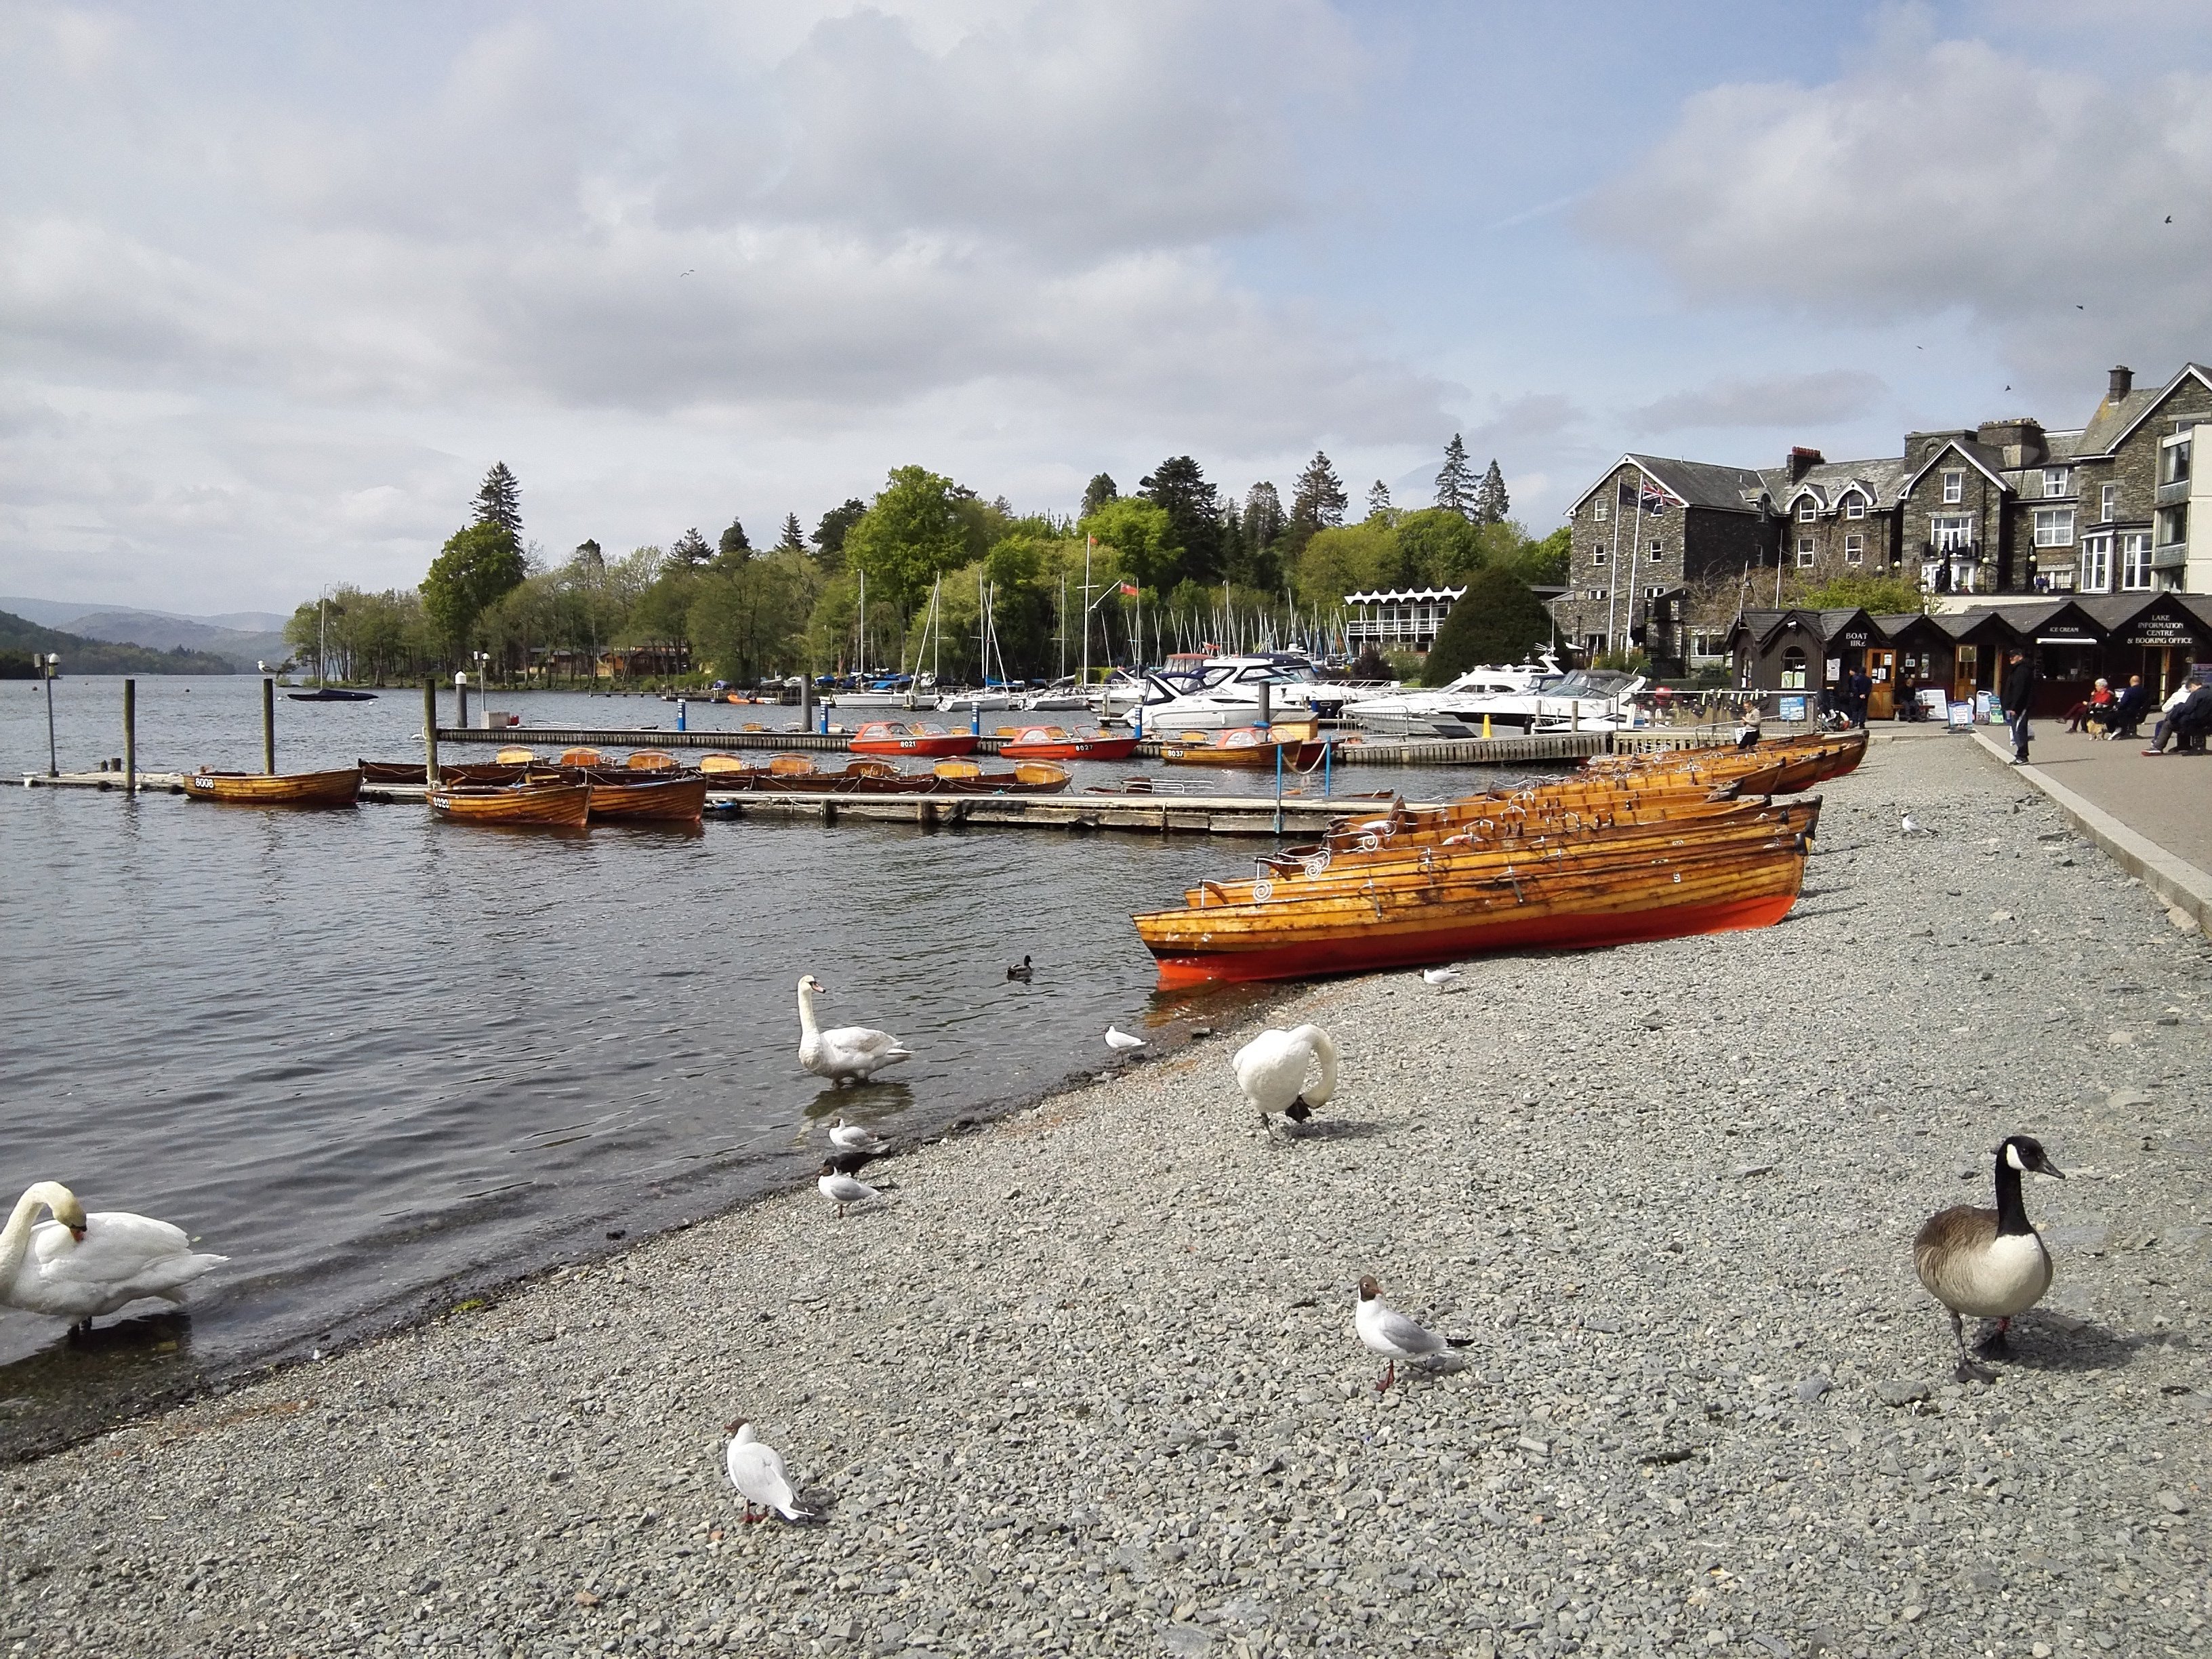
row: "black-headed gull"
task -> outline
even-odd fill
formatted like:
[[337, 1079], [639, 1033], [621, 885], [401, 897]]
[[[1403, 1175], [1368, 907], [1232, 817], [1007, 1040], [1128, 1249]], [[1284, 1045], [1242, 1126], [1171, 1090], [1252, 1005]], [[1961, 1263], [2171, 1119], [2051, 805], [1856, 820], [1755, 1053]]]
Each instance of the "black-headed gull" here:
[[817, 1188], [823, 1196], [838, 1206], [838, 1216], [842, 1219], [847, 1206], [878, 1198], [881, 1195], [878, 1189], [838, 1171], [833, 1163], [824, 1161], [818, 1172]]
[[880, 1068], [913, 1057], [896, 1037], [883, 1031], [860, 1027], [837, 1028], [825, 1032], [817, 1027], [813, 1006], [814, 995], [827, 989], [810, 973], [798, 981], [798, 997], [801, 1024], [800, 1062], [804, 1070], [841, 1085], [848, 1080], [866, 1082]]
[[1460, 977], [1456, 969], [1448, 966], [1439, 966], [1424, 969], [1422, 975], [1425, 982], [1431, 988], [1440, 988], [1449, 986]]
[[879, 1138], [864, 1126], [847, 1123], [842, 1116], [834, 1121], [828, 1132], [828, 1137], [832, 1145], [842, 1151], [878, 1154], [889, 1150], [889, 1142]]
[[1104, 1041], [1110, 1048], [1118, 1052], [1126, 1052], [1146, 1046], [1146, 1040], [1121, 1031], [1110, 1024], [1104, 1036]]
[[732, 1438], [726, 1451], [726, 1464], [730, 1479], [744, 1501], [744, 1524], [751, 1524], [757, 1518], [753, 1512], [756, 1504], [794, 1522], [814, 1518], [813, 1512], [799, 1507], [782, 1457], [775, 1449], [757, 1439], [749, 1420], [740, 1418], [726, 1425]]
[[1908, 812], [1902, 815], [1901, 821], [1901, 833], [1910, 836], [1917, 832], [1918, 826], [1911, 815]]
[[1432, 1332], [1383, 1304], [1377, 1281], [1370, 1274], [1359, 1279], [1355, 1325], [1360, 1341], [1372, 1351], [1386, 1356], [1389, 1362], [1376, 1391], [1385, 1392], [1395, 1380], [1395, 1362], [1437, 1355], [1461, 1343]]
[[[1267, 1029], [1236, 1052], [1231, 1062], [1241, 1091], [1261, 1113], [1263, 1126], [1272, 1130], [1278, 1114], [1297, 1124], [1310, 1118], [1312, 1108], [1329, 1102], [1336, 1083], [1338, 1049], [1328, 1034], [1317, 1025], [1304, 1024], [1289, 1030]], [[1317, 1060], [1321, 1076], [1311, 1090], [1304, 1085], [1309, 1067]]]

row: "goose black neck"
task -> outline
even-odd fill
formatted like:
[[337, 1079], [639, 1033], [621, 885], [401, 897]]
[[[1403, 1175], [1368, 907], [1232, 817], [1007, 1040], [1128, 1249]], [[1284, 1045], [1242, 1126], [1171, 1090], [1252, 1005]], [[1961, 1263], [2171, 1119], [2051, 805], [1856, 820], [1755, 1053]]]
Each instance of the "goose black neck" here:
[[2002, 1150], [1996, 1156], [1995, 1181], [1998, 1236], [2026, 1235], [2035, 1231], [2027, 1215], [2023, 1200], [2021, 1171], [2014, 1167]]

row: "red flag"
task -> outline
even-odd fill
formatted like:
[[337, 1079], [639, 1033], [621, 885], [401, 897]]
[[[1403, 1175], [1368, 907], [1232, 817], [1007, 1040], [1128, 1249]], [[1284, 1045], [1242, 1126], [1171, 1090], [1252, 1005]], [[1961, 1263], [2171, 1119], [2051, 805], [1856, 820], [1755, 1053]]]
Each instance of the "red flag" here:
[[1139, 589], [1134, 585], [1125, 581], [1120, 584], [1120, 592], [1123, 596], [1131, 597], [1137, 597]]

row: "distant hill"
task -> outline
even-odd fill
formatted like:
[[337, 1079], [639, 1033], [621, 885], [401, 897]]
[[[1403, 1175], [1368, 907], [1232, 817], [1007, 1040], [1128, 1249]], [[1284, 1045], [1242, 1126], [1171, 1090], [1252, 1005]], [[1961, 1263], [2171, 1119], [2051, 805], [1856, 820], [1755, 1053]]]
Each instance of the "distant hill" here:
[[94, 610], [58, 625], [82, 637], [118, 644], [131, 644], [164, 652], [178, 648], [216, 654], [228, 659], [240, 672], [251, 672], [260, 660], [274, 665], [283, 662], [290, 653], [280, 629], [250, 632], [162, 613], [119, 609]]
[[64, 675], [106, 674], [227, 674], [238, 672], [227, 656], [178, 648], [160, 652], [142, 646], [100, 641], [38, 625], [12, 613], [0, 611], [0, 678], [26, 678], [36, 673], [31, 659], [34, 653], [54, 653], [61, 658], [60, 671]]

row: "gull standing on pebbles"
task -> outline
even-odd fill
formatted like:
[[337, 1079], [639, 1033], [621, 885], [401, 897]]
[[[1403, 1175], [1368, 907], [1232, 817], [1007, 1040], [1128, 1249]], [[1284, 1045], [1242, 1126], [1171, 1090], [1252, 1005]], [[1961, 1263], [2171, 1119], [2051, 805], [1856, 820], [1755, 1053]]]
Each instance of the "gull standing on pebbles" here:
[[878, 1189], [839, 1171], [834, 1163], [824, 1161], [818, 1172], [817, 1188], [823, 1197], [836, 1204], [838, 1218], [842, 1219], [847, 1206], [881, 1197]]
[[1910, 812], [1902, 814], [1900, 828], [1902, 834], [1909, 836], [1917, 833], [1918, 826]]
[[813, 1005], [814, 996], [826, 989], [811, 973], [798, 981], [798, 997], [802, 1031], [799, 1058], [804, 1070], [841, 1085], [849, 1079], [866, 1083], [878, 1068], [913, 1057], [896, 1037], [880, 1030], [860, 1027], [836, 1028], [824, 1032], [817, 1028]]
[[1460, 977], [1456, 969], [1447, 966], [1428, 968], [1423, 970], [1422, 976], [1425, 983], [1431, 988], [1441, 989], [1449, 986]]
[[841, 1115], [830, 1127], [828, 1137], [833, 1146], [844, 1152], [860, 1152], [876, 1155], [888, 1151], [890, 1143], [878, 1138], [865, 1127], [858, 1124], [848, 1124]]
[[729, 1477], [744, 1501], [744, 1524], [752, 1524], [757, 1518], [753, 1512], [756, 1504], [794, 1522], [814, 1519], [814, 1512], [800, 1509], [781, 1454], [774, 1448], [758, 1440], [749, 1421], [740, 1417], [728, 1425], [726, 1431], [732, 1436], [726, 1449], [726, 1463]]
[[1387, 1391], [1395, 1379], [1395, 1365], [1399, 1359], [1409, 1360], [1444, 1353], [1448, 1349], [1465, 1345], [1465, 1339], [1450, 1339], [1431, 1332], [1411, 1319], [1389, 1308], [1382, 1300], [1378, 1282], [1370, 1274], [1359, 1279], [1355, 1327], [1361, 1342], [1373, 1352], [1387, 1356], [1389, 1363], [1376, 1388], [1378, 1395]]
[[[1260, 1110], [1264, 1128], [1273, 1131], [1277, 1113], [1292, 1123], [1304, 1123], [1311, 1116], [1311, 1109], [1328, 1103], [1336, 1083], [1338, 1049], [1328, 1032], [1310, 1023], [1288, 1030], [1266, 1030], [1235, 1053], [1231, 1062], [1241, 1091]], [[1309, 1065], [1318, 1061], [1320, 1079], [1310, 1091], [1304, 1085]]]
[[1146, 1040], [1122, 1032], [1110, 1024], [1103, 1038], [1109, 1048], [1118, 1052], [1127, 1052], [1146, 1046]]

